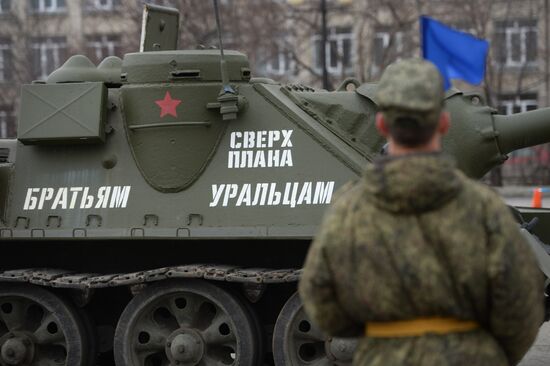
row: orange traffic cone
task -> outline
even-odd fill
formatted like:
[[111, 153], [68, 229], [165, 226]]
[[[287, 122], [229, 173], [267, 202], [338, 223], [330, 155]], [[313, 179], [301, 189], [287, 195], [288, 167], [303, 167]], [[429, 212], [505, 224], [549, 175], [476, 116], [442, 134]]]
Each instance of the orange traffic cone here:
[[543, 193], [541, 188], [536, 188], [533, 190], [532, 203], [532, 208], [540, 208], [542, 207], [542, 203]]

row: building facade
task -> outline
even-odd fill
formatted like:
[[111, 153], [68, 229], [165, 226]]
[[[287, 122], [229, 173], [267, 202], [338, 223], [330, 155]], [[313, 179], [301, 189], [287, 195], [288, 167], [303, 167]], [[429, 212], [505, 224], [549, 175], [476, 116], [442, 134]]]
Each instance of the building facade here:
[[37, 80], [43, 80], [54, 70], [63, 64], [70, 55], [78, 53], [86, 55], [96, 64], [109, 55], [121, 56], [132, 47], [136, 46], [138, 42], [130, 42], [128, 32], [135, 33], [139, 28], [129, 28], [136, 24], [139, 13], [137, 5], [131, 8], [121, 0], [0, 0], [0, 138], [12, 137], [16, 135], [16, 117], [18, 113], [19, 91], [21, 84]]
[[[322, 0], [220, 0], [224, 25], [224, 42], [226, 47], [241, 50], [249, 56], [255, 75], [269, 77], [282, 82], [302, 83], [320, 87], [323, 73], [323, 53], [329, 78], [329, 88], [336, 88], [345, 78], [353, 77], [362, 82], [376, 81], [387, 65], [401, 58], [420, 57], [419, 16], [425, 14], [491, 42], [485, 81], [479, 87], [456, 82], [460, 89], [479, 91], [500, 113], [508, 114], [527, 111], [550, 105], [549, 28], [548, 0], [326, 0], [326, 21], [327, 43], [322, 43], [323, 23]], [[0, 0], [0, 138], [15, 137], [20, 84], [43, 79], [73, 54], [84, 54], [97, 65], [105, 56], [118, 55], [138, 50], [142, 0]], [[218, 45], [211, 1], [197, 0], [156, 0], [151, 2], [180, 8], [182, 14], [180, 48]], [[514, 153], [503, 171], [510, 181], [550, 180], [547, 169], [541, 169], [539, 162], [547, 158], [549, 148], [541, 147]]]

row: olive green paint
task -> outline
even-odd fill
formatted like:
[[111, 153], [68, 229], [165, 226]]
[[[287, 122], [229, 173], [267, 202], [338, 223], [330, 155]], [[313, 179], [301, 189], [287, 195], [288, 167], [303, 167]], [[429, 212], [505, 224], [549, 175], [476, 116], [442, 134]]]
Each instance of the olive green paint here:
[[[125, 55], [121, 71], [129, 83], [149, 83], [203, 81], [221, 81], [220, 59], [219, 50], [185, 50], [183, 51], [171, 51], [132, 53]], [[250, 71], [247, 57], [240, 52], [232, 51], [225, 51], [225, 57], [227, 62], [229, 81], [248, 81], [250, 77]]]
[[[283, 86], [267, 79], [249, 79], [247, 58], [238, 52], [227, 51], [227, 64], [232, 85], [237, 92], [240, 103], [236, 120], [223, 121], [218, 102], [221, 80], [217, 50], [143, 52], [126, 55], [120, 68], [127, 80], [121, 86], [109, 83], [54, 83], [25, 86], [21, 117], [20, 140], [28, 144], [17, 144], [17, 161], [10, 181], [4, 228], [0, 232], [3, 237], [32, 238], [37, 232], [46, 237], [68, 238], [78, 236], [89, 238], [157, 237], [166, 238], [312, 238], [320, 222], [327, 204], [277, 205], [236, 205], [242, 189], [248, 185], [261, 203], [262, 185], [276, 184], [276, 192], [283, 194], [286, 185], [334, 181], [334, 191], [346, 182], [359, 176], [368, 162], [377, 155], [384, 142], [374, 129], [375, 102], [372, 97], [376, 85], [364, 84], [355, 91], [325, 92], [302, 86]], [[455, 91], [447, 93], [446, 106], [453, 120], [451, 131], [444, 141], [445, 150], [456, 157], [459, 167], [470, 176], [480, 177], [503, 160], [512, 130], [487, 106], [479, 96]], [[101, 187], [131, 187], [126, 207], [79, 207], [64, 209], [47, 200], [41, 209], [24, 210], [29, 188], [52, 188], [56, 194], [64, 187], [88, 187], [92, 196]], [[230, 152], [238, 150], [244, 154], [286, 149], [292, 152], [292, 165], [276, 167], [253, 167], [249, 161], [243, 168], [229, 168]], [[233, 134], [284, 131], [291, 131], [291, 147], [281, 148], [281, 140], [272, 148], [231, 148]], [[550, 139], [550, 127], [544, 122], [544, 111], [528, 114], [529, 125], [537, 135], [537, 140], [521, 138], [513, 143], [514, 149]], [[49, 128], [32, 128], [45, 116], [59, 110], [72, 100], [79, 113], [69, 110], [84, 126], [91, 126], [87, 138], [98, 144], [77, 144], [83, 136], [80, 125], [61, 113], [43, 123]], [[169, 93], [169, 99], [180, 101], [173, 111], [163, 116], [159, 104]], [[218, 204], [214, 204], [215, 190], [223, 186], [238, 187], [239, 191], [228, 191], [227, 206], [223, 205], [226, 190], [222, 192]], [[61, 224], [47, 226], [51, 216], [59, 217]], [[39, 99], [51, 100], [55, 108]], [[89, 89], [88, 95], [75, 98]], [[179, 72], [193, 69], [196, 73]], [[512, 117], [521, 120], [523, 114]]]
[[20, 114], [18, 129], [18, 140], [26, 144], [41, 143], [99, 143], [105, 140], [104, 126], [105, 104], [107, 89], [103, 83], [83, 82], [85, 83], [57, 84], [40, 84], [24, 85], [22, 90]]
[[[228, 77], [238, 111], [225, 120], [221, 71], [219, 50], [166, 50], [126, 54], [125, 59], [109, 58], [96, 67], [83, 56], [74, 56], [48, 79], [48, 83], [23, 86], [18, 147], [0, 140], [0, 146], [18, 152], [15, 166], [1, 166], [1, 186], [9, 191], [1, 203], [4, 220], [0, 232], [2, 238], [143, 238], [279, 238], [310, 239], [316, 231], [332, 194], [345, 183], [360, 176], [369, 162], [378, 155], [385, 141], [376, 131], [374, 121], [376, 111], [375, 84], [362, 84], [354, 91], [327, 92], [300, 85], [282, 85], [265, 78], [251, 78], [247, 56], [235, 51], [225, 52]], [[480, 177], [506, 159], [505, 154], [513, 150], [550, 140], [550, 127], [545, 120], [548, 109], [509, 117], [496, 116], [480, 96], [452, 90], [446, 94], [446, 107], [452, 118], [451, 130], [444, 140], [444, 149], [456, 158], [459, 167], [471, 177]], [[528, 122], [526, 129], [516, 128], [523, 119]]]
[[[227, 126], [227, 122], [222, 121], [218, 112], [206, 108], [207, 104], [215, 101], [219, 90], [218, 85], [179, 84], [175, 86], [167, 84], [153, 85], [126, 85], [121, 88], [123, 117], [128, 138], [136, 163], [146, 180], [156, 189], [163, 192], [176, 192], [186, 188], [196, 180], [201, 172], [205, 169], [215, 153]], [[163, 99], [168, 93], [181, 104], [176, 107], [177, 115], [160, 116], [159, 107], [153, 103], [144, 103], [143, 100], [154, 101]]]
[[144, 52], [149, 51], [153, 51], [172, 50], [177, 49], [179, 30], [179, 13], [176, 9], [150, 4], [145, 4], [144, 6], [142, 35], [140, 51]]

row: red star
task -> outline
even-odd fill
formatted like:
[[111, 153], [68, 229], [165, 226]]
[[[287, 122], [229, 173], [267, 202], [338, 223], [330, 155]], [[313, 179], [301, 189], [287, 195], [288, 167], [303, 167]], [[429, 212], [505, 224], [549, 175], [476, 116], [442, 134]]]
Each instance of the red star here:
[[177, 117], [176, 107], [181, 103], [181, 100], [176, 99], [172, 99], [172, 98], [169, 91], [167, 91], [165, 95], [164, 99], [155, 101], [156, 104], [161, 108], [160, 115], [161, 118], [167, 115], [171, 115], [172, 116]]

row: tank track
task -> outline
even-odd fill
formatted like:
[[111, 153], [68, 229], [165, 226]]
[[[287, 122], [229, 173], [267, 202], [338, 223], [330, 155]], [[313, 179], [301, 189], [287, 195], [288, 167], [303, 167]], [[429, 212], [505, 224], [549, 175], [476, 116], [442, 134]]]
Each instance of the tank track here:
[[[272, 300], [282, 294], [286, 304], [286, 297], [301, 277], [302, 269], [294, 268], [281, 269], [265, 268], [251, 268], [217, 264], [190, 264], [123, 273], [85, 273], [54, 268], [31, 268], [0, 271], [0, 281], [8, 291], [25, 291], [66, 300], [58, 302], [77, 312], [73, 321], [63, 323], [65, 327], [74, 326], [82, 337], [75, 345], [82, 348], [91, 347], [86, 361], [79, 361], [78, 366], [113, 366], [117, 364], [133, 364], [122, 360], [134, 351], [127, 349], [138, 325], [127, 326], [128, 322], [139, 314], [149, 311], [142, 298], [172, 286], [202, 290], [191, 296], [205, 297], [204, 291], [220, 301], [222, 294], [230, 299], [229, 303], [239, 304], [237, 308], [216, 308], [221, 314], [235, 322], [239, 337], [252, 337], [254, 341], [242, 343], [239, 349], [244, 354], [252, 355], [246, 366], [271, 365], [284, 365], [273, 359], [283, 357], [277, 354], [285, 351], [283, 345], [273, 352], [271, 344], [274, 338], [284, 339], [284, 344], [296, 342], [280, 330], [278, 335], [272, 335], [270, 331], [282, 320], [293, 324], [302, 319], [296, 316], [301, 308], [292, 308], [281, 316], [279, 305], [272, 306]], [[106, 294], [114, 296], [114, 308], [109, 304], [106, 309], [102, 304]], [[215, 282], [228, 284], [231, 292], [224, 291], [225, 286], [213, 286]], [[196, 319], [208, 319], [203, 313], [197, 312]], [[265, 289], [275, 285], [263, 301]], [[129, 335], [117, 336], [115, 332], [130, 332]], [[160, 331], [155, 329], [148, 335], [157, 336]], [[311, 341], [316, 344], [323, 344], [324, 339]], [[110, 288], [124, 291], [102, 292]], [[216, 301], [207, 296], [211, 305]], [[36, 305], [44, 307], [39, 300]], [[230, 284], [241, 287], [240, 291], [236, 288]], [[68, 366], [77, 364], [69, 361]], [[280, 325], [277, 329], [286, 329]], [[49, 288], [55, 291], [45, 291]]]
[[103, 288], [140, 285], [173, 278], [191, 278], [249, 284], [271, 284], [295, 282], [299, 280], [302, 270], [293, 268], [289, 269], [247, 268], [223, 265], [198, 264], [166, 267], [130, 273], [104, 274], [80, 273], [57, 269], [45, 268], [35, 268], [11, 270], [0, 272], [0, 282], [9, 282], [28, 283], [47, 287], [72, 289], [84, 291]]

